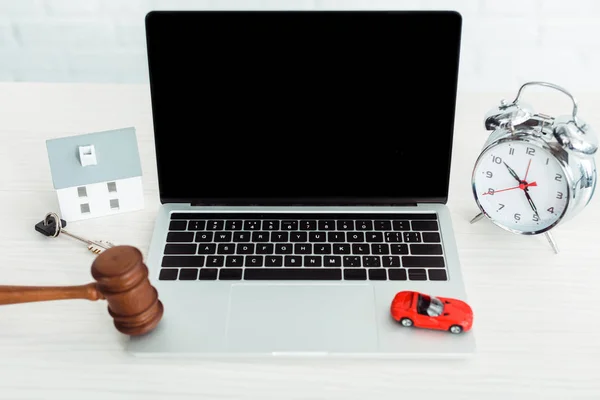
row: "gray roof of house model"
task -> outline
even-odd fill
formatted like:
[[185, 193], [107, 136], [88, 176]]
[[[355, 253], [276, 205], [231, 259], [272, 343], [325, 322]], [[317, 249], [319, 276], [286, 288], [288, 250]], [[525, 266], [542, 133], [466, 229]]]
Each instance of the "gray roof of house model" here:
[[[105, 131], [73, 136], [47, 140], [46, 144], [54, 188], [59, 189], [141, 176], [142, 172], [136, 136], [134, 127]], [[79, 154], [79, 146], [94, 145], [97, 163], [93, 165], [81, 166]]]

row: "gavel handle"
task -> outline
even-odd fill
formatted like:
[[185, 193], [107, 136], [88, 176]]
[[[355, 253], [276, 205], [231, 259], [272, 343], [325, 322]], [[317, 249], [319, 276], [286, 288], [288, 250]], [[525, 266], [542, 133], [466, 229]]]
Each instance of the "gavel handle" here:
[[21, 303], [73, 299], [85, 299], [93, 301], [105, 298], [97, 289], [96, 283], [90, 283], [85, 285], [56, 287], [49, 286], [45, 287], [41, 286], [4, 286], [0, 285], [0, 305], [16, 304]]

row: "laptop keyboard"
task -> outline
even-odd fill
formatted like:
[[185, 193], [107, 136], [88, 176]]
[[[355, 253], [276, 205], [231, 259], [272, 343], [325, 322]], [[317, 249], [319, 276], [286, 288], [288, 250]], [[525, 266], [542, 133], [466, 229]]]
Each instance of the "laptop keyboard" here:
[[222, 214], [172, 213], [158, 280], [318, 280], [322, 281], [359, 280], [383, 281], [387, 280], [444, 281], [448, 278], [436, 213], [386, 214]]

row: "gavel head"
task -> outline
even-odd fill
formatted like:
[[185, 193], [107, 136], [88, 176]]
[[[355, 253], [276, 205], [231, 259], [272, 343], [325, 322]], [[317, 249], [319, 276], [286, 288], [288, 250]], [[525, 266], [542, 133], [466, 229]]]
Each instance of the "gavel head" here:
[[122, 333], [133, 336], [142, 335], [151, 331], [157, 326], [163, 315], [163, 305], [158, 298], [158, 293], [148, 280], [148, 268], [143, 262], [143, 256], [137, 248], [130, 246], [116, 246], [106, 250], [97, 256], [91, 267], [92, 276], [97, 282], [96, 286], [98, 291], [108, 302], [108, 312], [113, 317], [115, 327]]

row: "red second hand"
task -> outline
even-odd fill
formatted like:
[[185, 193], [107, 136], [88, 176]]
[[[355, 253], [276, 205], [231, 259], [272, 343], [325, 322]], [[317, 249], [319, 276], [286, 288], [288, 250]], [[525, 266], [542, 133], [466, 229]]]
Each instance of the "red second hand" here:
[[523, 189], [523, 190], [530, 186], [537, 186], [537, 184], [534, 180], [534, 182], [527, 184], [521, 184], [518, 186], [513, 187], [490, 192], [489, 191], [482, 194], [483, 195], [489, 195], [505, 191], [517, 189]]
[[527, 170], [526, 168], [525, 178], [524, 176], [523, 181], [525, 181], [526, 183], [527, 179], [528, 173], [530, 166], [531, 162], [531, 158], [528, 163]]

